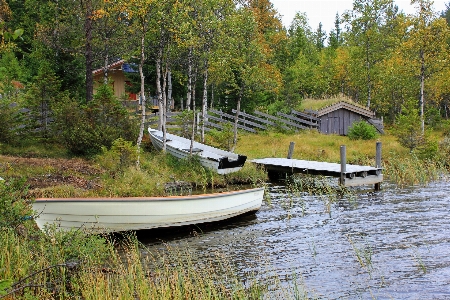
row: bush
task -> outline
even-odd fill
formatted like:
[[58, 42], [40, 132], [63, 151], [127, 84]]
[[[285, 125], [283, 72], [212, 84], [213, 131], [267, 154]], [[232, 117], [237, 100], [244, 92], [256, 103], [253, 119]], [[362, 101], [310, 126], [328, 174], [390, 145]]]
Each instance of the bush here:
[[129, 141], [136, 140], [138, 131], [137, 120], [130, 117], [127, 111], [113, 94], [111, 88], [106, 85], [102, 85], [98, 90], [93, 100], [85, 106], [78, 105], [77, 103], [68, 99], [62, 103], [56, 111], [55, 117], [60, 129], [60, 134], [68, 149], [72, 154], [79, 155], [93, 155], [101, 152], [102, 147], [111, 147], [115, 139], [122, 138]]
[[378, 135], [377, 130], [373, 126], [369, 124], [365, 121], [362, 120], [358, 122], [354, 122], [350, 128], [349, 127], [348, 137], [352, 140], [359, 140], [357, 139], [368, 140], [375, 139]]
[[425, 137], [421, 129], [421, 120], [418, 109], [414, 100], [409, 100], [402, 107], [402, 113], [396, 117], [396, 123], [394, 128], [393, 133], [397, 138], [400, 144], [404, 147], [408, 148], [411, 152], [418, 147], [424, 145], [425, 141]]
[[105, 147], [102, 148], [102, 154], [97, 157], [97, 160], [101, 166], [109, 170], [113, 174], [118, 172], [122, 172], [129, 167], [135, 164], [137, 160], [138, 156], [137, 149], [132, 143], [121, 138], [119, 138], [113, 142], [110, 151]]
[[16, 145], [20, 141], [19, 130], [21, 123], [21, 115], [19, 112], [17, 104], [13, 103], [9, 101], [0, 99], [0, 116], [0, 143], [3, 143], [12, 145]]
[[438, 158], [439, 154], [439, 143], [436, 141], [425, 141], [421, 146], [417, 148], [418, 152], [418, 157], [423, 160], [435, 160]]
[[212, 139], [212, 143], [218, 145], [218, 147], [224, 149], [229, 150], [232, 148], [233, 144], [234, 133], [233, 130], [233, 125], [231, 122], [227, 122], [222, 124], [223, 129], [221, 130], [214, 129], [210, 130], [208, 134], [211, 138]]
[[2, 230], [5, 228], [17, 228], [21, 225], [32, 216], [31, 210], [25, 199], [25, 197], [27, 190], [25, 187], [25, 179], [14, 179], [9, 181], [0, 180], [0, 229]]

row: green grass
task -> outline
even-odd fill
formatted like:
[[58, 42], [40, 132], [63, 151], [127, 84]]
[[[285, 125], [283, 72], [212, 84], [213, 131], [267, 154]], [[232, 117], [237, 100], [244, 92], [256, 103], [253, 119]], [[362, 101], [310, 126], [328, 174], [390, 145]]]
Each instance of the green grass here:
[[[308, 293], [304, 285], [295, 280], [287, 285], [282, 285], [274, 272], [273, 281], [262, 283], [257, 280], [259, 274], [247, 274], [245, 280], [238, 276], [230, 259], [223, 253], [213, 253], [211, 259], [199, 262], [192, 251], [185, 247], [174, 249], [168, 246], [161, 252], [150, 252], [132, 236], [124, 238], [85, 235], [81, 232], [61, 233], [50, 227], [46, 235], [37, 229], [33, 222], [22, 220], [19, 226], [1, 225], [0, 236], [0, 297], [7, 295], [15, 299], [149, 299], [261, 299], [272, 290], [279, 290], [284, 299], [308, 299]], [[48, 180], [65, 179], [57, 184], [32, 190], [28, 196], [84, 196], [105, 195], [109, 196], [166, 195], [164, 184], [174, 181], [189, 181], [199, 190], [212, 187], [226, 187], [232, 184], [262, 185], [267, 179], [265, 173], [248, 162], [240, 172], [222, 176], [201, 167], [197, 159], [178, 160], [166, 154], [152, 150], [142, 152], [140, 169], [117, 158], [118, 152], [106, 151], [98, 157], [89, 159], [68, 159], [60, 148], [51, 150], [36, 145], [25, 151], [27, 157], [0, 155], [0, 175], [4, 178], [24, 177], [29, 179], [28, 184], [36, 180]], [[255, 135], [241, 133], [237, 153], [248, 155], [248, 159], [267, 157], [286, 157], [290, 141], [296, 142], [293, 158], [339, 162], [339, 145], [347, 145], [347, 162], [373, 166], [375, 158], [375, 140], [354, 142], [344, 136], [324, 135], [309, 131], [289, 135], [273, 132], [267, 132]], [[378, 138], [383, 144], [383, 165], [386, 178], [400, 185], [423, 184], [436, 179], [446, 172], [445, 166], [429, 159], [424, 160], [400, 146], [393, 136], [386, 134]], [[305, 192], [318, 195], [323, 199], [325, 211], [331, 214], [331, 206], [342, 196], [351, 198], [352, 194], [326, 182], [324, 178], [298, 177], [288, 187], [289, 193], [285, 204], [286, 218], [290, 217], [293, 199]], [[369, 244], [358, 244], [349, 239], [358, 263], [369, 272], [372, 268], [372, 251]], [[426, 272], [426, 267], [419, 255], [413, 256], [420, 269]], [[0, 190], [1, 200], [10, 199], [10, 190]], [[29, 205], [29, 199], [16, 199], [23, 205]], [[14, 214], [22, 214], [17, 209], [23, 207], [16, 202]], [[25, 189], [19, 189], [18, 198], [25, 196]], [[270, 272], [271, 267], [269, 262], [264, 272]], [[1, 213], [0, 220], [8, 215]], [[9, 153], [21, 154], [18, 150]], [[442, 138], [437, 131], [435, 137]]]
[[[0, 155], [0, 175], [5, 178], [26, 177], [30, 186], [30, 197], [141, 196], [159, 196], [166, 195], [165, 184], [177, 181], [190, 182], [194, 189], [203, 190], [211, 188], [225, 188], [231, 185], [259, 185], [267, 181], [267, 174], [262, 170], [257, 168], [249, 161], [255, 158], [278, 157], [287, 157], [290, 141], [295, 143], [293, 158], [298, 159], [340, 163], [340, 146], [345, 144], [347, 151], [347, 164], [375, 166], [375, 148], [377, 140], [382, 143], [382, 164], [385, 179], [400, 185], [426, 184], [445, 174], [450, 163], [443, 158], [434, 160], [431, 158], [423, 159], [419, 152], [411, 152], [399, 144], [396, 138], [387, 129], [387, 134], [378, 136], [376, 140], [352, 140], [344, 136], [320, 134], [316, 131], [307, 130], [292, 134], [269, 131], [252, 134], [240, 132], [236, 153], [248, 155], [248, 160], [241, 171], [226, 175], [220, 175], [202, 167], [196, 158], [181, 160], [154, 150], [147, 139], [140, 154], [140, 168], [135, 167], [135, 147], [125, 144], [117, 146], [118, 150], [110, 149], [93, 158], [67, 158], [65, 150], [59, 147], [50, 150], [48, 145], [29, 145], [27, 149], [22, 149], [25, 157], [19, 157], [20, 149], [11, 150], [16, 156]], [[430, 137], [438, 142], [443, 139], [441, 133], [435, 131]]]
[[0, 271], [0, 298], [5, 295], [7, 299], [223, 299], [263, 299], [269, 289], [278, 291], [283, 295], [283, 299], [308, 299], [306, 286], [297, 280], [293, 280], [288, 287], [282, 285], [280, 279], [267, 263], [261, 262], [265, 277], [269, 274], [271, 279], [264, 283], [257, 279], [260, 274], [252, 273], [237, 275], [233, 262], [224, 252], [216, 251], [206, 257], [202, 253], [202, 259], [196, 258], [196, 252], [188, 247], [174, 247], [165, 244], [157, 250], [149, 250], [132, 235], [103, 237], [94, 235], [84, 235], [78, 232], [58, 232], [50, 228], [46, 235], [29, 227], [25, 237], [11, 230], [1, 230], [0, 235], [0, 260], [2, 267]]
[[304, 99], [301, 101], [300, 110], [306, 110], [304, 109], [315, 110], [319, 110], [339, 102], [343, 101], [351, 103], [355, 105], [359, 105], [354, 102], [354, 101], [347, 97], [343, 95], [338, 95], [338, 96], [330, 98], [322, 99], [318, 99], [308, 98]]

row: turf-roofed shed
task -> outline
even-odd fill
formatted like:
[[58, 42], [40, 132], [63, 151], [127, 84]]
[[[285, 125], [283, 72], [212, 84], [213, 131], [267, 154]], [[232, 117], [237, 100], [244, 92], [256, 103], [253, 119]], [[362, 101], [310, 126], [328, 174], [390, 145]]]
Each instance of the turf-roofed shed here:
[[364, 107], [344, 101], [341, 101], [316, 111], [317, 116], [320, 120], [319, 132], [329, 134], [347, 135], [350, 128], [354, 122], [364, 120], [375, 127], [383, 135], [383, 121], [375, 118], [375, 113]]

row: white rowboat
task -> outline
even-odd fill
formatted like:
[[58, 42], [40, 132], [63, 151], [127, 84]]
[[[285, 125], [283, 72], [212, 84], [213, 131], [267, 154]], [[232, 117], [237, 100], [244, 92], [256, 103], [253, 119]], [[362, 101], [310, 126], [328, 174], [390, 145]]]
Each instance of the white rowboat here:
[[44, 231], [47, 224], [54, 224], [61, 230], [68, 230], [80, 228], [93, 233], [126, 231], [186, 225], [223, 220], [249, 212], [256, 211], [261, 207], [265, 188], [255, 188], [253, 189], [207, 194], [185, 196], [151, 197], [95, 198], [37, 198], [33, 204], [33, 208], [37, 214], [35, 218], [37, 224], [40, 229]]
[[[193, 149], [192, 153], [198, 156], [202, 165], [202, 166], [213, 169], [219, 174], [226, 174], [240, 170], [245, 163], [247, 157], [223, 150], [197, 142], [193, 142]], [[181, 159], [186, 158], [190, 155], [190, 150], [191, 140], [182, 137], [167, 133], [166, 136], [166, 148], [167, 152], [176, 157]], [[163, 148], [163, 132], [154, 129], [148, 128], [151, 141], [154, 147], [160, 150]]]

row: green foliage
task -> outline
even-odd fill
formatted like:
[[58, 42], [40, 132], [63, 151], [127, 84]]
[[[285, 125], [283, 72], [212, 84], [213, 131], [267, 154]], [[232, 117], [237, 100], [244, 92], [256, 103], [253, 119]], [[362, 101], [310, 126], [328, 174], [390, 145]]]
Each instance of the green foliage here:
[[445, 137], [444, 138], [438, 145], [438, 151], [439, 157], [445, 167], [446, 166], [448, 169], [450, 166], [450, 135], [449, 135]]
[[446, 171], [442, 168], [442, 164], [438, 161], [431, 160], [427, 159], [423, 160], [414, 152], [409, 155], [402, 155], [393, 152], [388, 154], [388, 158], [384, 159], [383, 163], [384, 168], [383, 172], [387, 179], [393, 182], [399, 186], [406, 186], [419, 184], [424, 185], [434, 180], [436, 180]]
[[175, 124], [181, 127], [181, 130], [180, 135], [186, 138], [191, 138], [192, 134], [192, 127], [194, 115], [194, 111], [189, 110], [185, 110], [178, 114], [175, 118]]
[[419, 146], [424, 144], [425, 138], [421, 130], [421, 119], [417, 108], [414, 100], [409, 100], [402, 108], [402, 113], [396, 117], [396, 122], [395, 127], [393, 133], [397, 138], [399, 142], [402, 146], [407, 148], [412, 151]]
[[77, 102], [66, 98], [55, 111], [55, 122], [60, 126], [60, 134], [65, 145], [70, 153], [77, 155], [92, 155], [100, 152], [102, 145], [100, 141], [99, 133], [94, 130], [93, 124], [90, 124], [90, 120], [84, 107], [80, 107]]
[[57, 264], [61, 262], [76, 261], [88, 265], [96, 264], [104, 262], [108, 257], [109, 251], [107, 241], [104, 237], [97, 235], [89, 236], [85, 233], [89, 233], [88, 229], [84, 230], [76, 230], [76, 229], [66, 232], [60, 230], [54, 225], [45, 227], [45, 235], [44, 239], [47, 239], [48, 245], [40, 249], [42, 253], [48, 260], [49, 265]]
[[77, 155], [93, 155], [99, 153], [104, 145], [106, 147], [111, 147], [115, 139], [122, 138], [125, 140], [135, 140], [137, 136], [137, 131], [138, 127], [135, 119], [131, 118], [126, 110], [118, 100], [114, 96], [111, 89], [108, 85], [102, 85], [98, 90], [92, 102], [85, 106], [80, 106], [74, 101], [67, 99], [55, 110], [56, 121], [59, 126], [63, 140], [71, 153]]
[[16, 101], [19, 94], [23, 86], [22, 82], [26, 76], [26, 73], [20, 62], [14, 54], [13, 52], [9, 51], [2, 54], [0, 61], [0, 93], [2, 97], [1, 101], [6, 98], [7, 99]]
[[10, 288], [12, 286], [13, 282], [11, 279], [3, 279], [1, 280], [0, 281], [0, 296], [3, 296], [7, 294], [7, 292], [6, 290]]
[[19, 111], [18, 107], [13, 103], [5, 99], [6, 100], [0, 100], [0, 143], [10, 144], [15, 145], [20, 142], [20, 138], [19, 133], [20, 135], [19, 126], [21, 125], [22, 115]]
[[229, 150], [232, 148], [233, 144], [234, 130], [233, 132], [233, 124], [229, 122], [225, 123], [222, 123], [222, 130], [213, 129], [208, 132], [208, 136], [212, 139], [211, 143], [216, 145], [220, 148], [224, 149]]
[[[274, 115], [278, 112], [280, 112], [289, 113], [291, 108], [289, 104], [288, 106], [287, 103], [283, 101], [275, 101], [267, 106], [267, 110], [269, 114]], [[300, 103], [301, 99], [301, 97], [300, 97], [296, 99], [295, 103], [298, 104]]]
[[352, 125], [349, 129], [348, 133], [348, 137], [352, 140], [368, 140], [375, 139], [378, 135], [376, 128], [366, 122], [367, 121], [362, 120], [361, 121], [355, 122]]
[[[0, 230], [0, 261], [2, 261], [2, 268], [0, 268], [0, 297], [9, 294], [6, 298], [23, 299], [68, 299], [74, 297], [74, 290], [79, 284], [77, 280], [84, 270], [92, 270], [106, 263], [114, 252], [113, 244], [100, 236], [86, 235], [82, 231], [60, 232], [52, 228], [44, 235], [40, 232], [29, 230], [29, 236], [25, 237], [16, 234], [11, 230]], [[37, 287], [32, 289], [27, 288], [30, 286]]]
[[0, 230], [3, 230], [7, 228], [16, 228], [29, 220], [32, 215], [31, 209], [30, 209], [25, 198], [27, 192], [24, 179], [13, 179], [8, 181], [0, 180]]
[[47, 138], [55, 137], [59, 129], [54, 122], [51, 121], [54, 108], [58, 106], [58, 102], [63, 101], [67, 98], [67, 93], [61, 92], [61, 83], [53, 71], [48, 64], [43, 63], [34, 79], [34, 80], [24, 96], [24, 106], [30, 110], [25, 127], [28, 133], [36, 137]]
[[418, 157], [423, 160], [434, 160], [438, 158], [439, 154], [439, 143], [436, 141], [425, 141], [421, 146], [417, 148], [418, 152]]
[[123, 172], [127, 168], [135, 164], [138, 156], [137, 149], [131, 141], [126, 141], [122, 138], [119, 138], [113, 142], [109, 151], [106, 147], [102, 147], [102, 153], [96, 157], [96, 161], [98, 161], [101, 166], [110, 171], [110, 173], [114, 174], [118, 172]]

